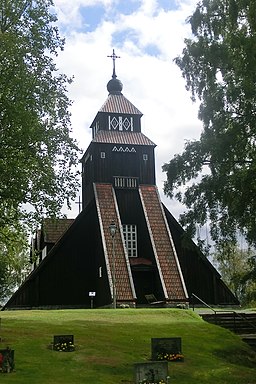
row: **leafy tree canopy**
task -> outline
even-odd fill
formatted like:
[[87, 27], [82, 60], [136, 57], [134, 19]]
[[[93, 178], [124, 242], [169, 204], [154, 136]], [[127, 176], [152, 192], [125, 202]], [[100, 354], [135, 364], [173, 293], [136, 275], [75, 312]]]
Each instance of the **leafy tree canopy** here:
[[175, 59], [186, 82], [186, 88], [191, 92], [193, 100], [199, 99], [199, 117], [203, 123], [203, 130], [199, 140], [187, 142], [183, 152], [174, 156], [169, 163], [164, 165], [163, 169], [167, 174], [167, 180], [165, 184], [165, 193], [171, 197], [176, 197], [187, 207], [187, 211], [181, 218], [182, 224], [186, 226], [194, 236], [196, 223], [202, 225], [210, 220], [212, 238], [218, 242], [225, 241], [235, 241], [238, 230], [244, 234], [250, 243], [256, 244], [256, 84], [256, 0], [201, 0], [189, 20], [194, 38], [185, 40], [185, 47], [181, 55]]
[[[19, 224], [15, 223], [15, 227], [8, 227], [2, 228], [1, 234], [2, 240], [0, 243], [0, 306], [8, 299], [22, 282], [28, 273], [31, 268], [27, 238], [26, 233]], [[3, 241], [4, 236], [7, 241]]]
[[228, 243], [227, 245], [218, 249], [212, 254], [213, 260], [221, 274], [223, 280], [228, 286], [239, 300], [242, 305], [250, 305], [256, 302], [256, 280], [255, 276], [256, 270], [255, 256], [254, 250], [248, 249], [239, 249], [238, 247]]
[[71, 80], [65, 75], [60, 73], [56, 67], [54, 60], [59, 51], [63, 50], [64, 42], [60, 37], [56, 25], [56, 17], [53, 13], [53, 4], [51, 0], [0, 0], [0, 176], [0, 240], [4, 241], [4, 228], [11, 229], [23, 216], [22, 208], [26, 204], [30, 206], [34, 212], [40, 216], [47, 214], [54, 215], [59, 212], [64, 203], [75, 197], [78, 186], [76, 166], [78, 159], [78, 148], [75, 140], [71, 138], [70, 115], [68, 110], [71, 103], [67, 96], [67, 87]]

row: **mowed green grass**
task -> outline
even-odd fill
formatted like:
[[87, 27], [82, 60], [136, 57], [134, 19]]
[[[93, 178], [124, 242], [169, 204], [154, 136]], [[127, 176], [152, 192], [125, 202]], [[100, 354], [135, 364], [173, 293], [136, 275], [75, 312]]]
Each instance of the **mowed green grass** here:
[[[169, 363], [170, 384], [187, 384], [256, 384], [256, 354], [234, 334], [222, 328], [206, 323], [191, 310], [171, 309], [107, 309], [103, 310], [6, 311], [0, 313], [2, 323], [0, 348], [8, 346], [15, 350], [15, 372], [8, 374], [0, 374], [0, 383], [31, 384], [120, 384], [133, 380], [133, 364], [139, 362], [147, 362], [151, 356], [151, 337], [181, 337], [184, 357], [184, 362]], [[73, 334], [76, 348], [75, 352], [57, 352], [49, 349], [53, 336], [60, 334]]]

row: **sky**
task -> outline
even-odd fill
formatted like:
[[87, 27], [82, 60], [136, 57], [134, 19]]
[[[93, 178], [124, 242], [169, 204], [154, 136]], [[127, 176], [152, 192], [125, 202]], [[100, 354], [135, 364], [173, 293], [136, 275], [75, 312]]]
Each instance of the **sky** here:
[[[190, 25], [185, 21], [195, 10], [197, 0], [54, 0], [55, 10], [57, 15], [59, 32], [66, 42], [64, 51], [60, 53], [57, 59], [57, 66], [61, 72], [74, 77], [74, 82], [68, 87], [68, 94], [73, 103], [71, 108], [72, 136], [76, 138], [83, 151], [88, 147], [92, 138], [90, 126], [97, 113], [107, 98], [108, 94], [106, 86], [112, 75], [113, 62], [108, 56], [112, 54], [113, 48], [120, 59], [116, 59], [116, 75], [123, 84], [123, 95], [143, 113], [142, 122], [142, 132], [157, 145], [155, 152], [157, 185], [163, 202], [177, 219], [184, 207], [163, 195], [163, 185], [167, 175], [162, 172], [162, 165], [170, 160], [175, 154], [183, 151], [186, 141], [198, 139], [202, 129], [202, 123], [197, 119], [198, 105], [192, 103], [189, 92], [185, 90], [185, 81], [173, 59], [182, 53], [185, 38], [191, 37]], [[75, 217], [79, 211], [78, 204], [73, 204], [72, 211], [66, 212], [69, 217]]]

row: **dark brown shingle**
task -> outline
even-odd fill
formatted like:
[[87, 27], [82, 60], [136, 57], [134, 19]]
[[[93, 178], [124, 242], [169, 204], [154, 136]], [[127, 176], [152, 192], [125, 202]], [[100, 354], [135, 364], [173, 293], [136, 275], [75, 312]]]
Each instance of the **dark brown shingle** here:
[[43, 235], [43, 239], [45, 243], [56, 243], [58, 240], [70, 226], [74, 221], [74, 219], [45, 219], [43, 222], [42, 229]]
[[113, 131], [99, 131], [96, 136], [92, 141], [92, 142], [101, 143], [120, 144], [133, 145], [141, 145], [156, 146], [156, 144], [154, 143], [142, 133], [140, 132], [133, 132]]
[[126, 114], [141, 115], [142, 117], [142, 113], [125, 97], [121, 94], [110, 94], [105, 102], [99, 111], [99, 112], [120, 113]]

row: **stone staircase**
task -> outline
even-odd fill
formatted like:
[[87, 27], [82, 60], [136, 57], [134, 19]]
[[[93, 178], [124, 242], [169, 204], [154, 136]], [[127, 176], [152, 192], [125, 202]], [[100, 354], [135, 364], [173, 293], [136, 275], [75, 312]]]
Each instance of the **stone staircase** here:
[[246, 342], [256, 352], [256, 312], [247, 312], [225, 311], [216, 311], [213, 313], [200, 313], [200, 316], [206, 321], [213, 324], [226, 328], [239, 335], [245, 343]]

